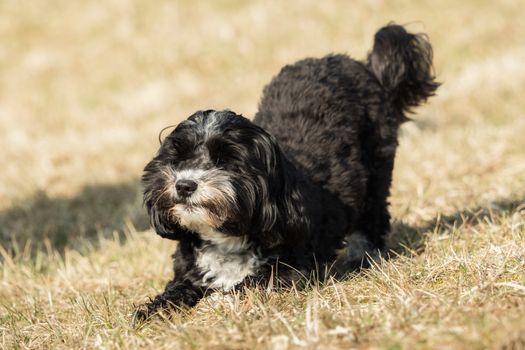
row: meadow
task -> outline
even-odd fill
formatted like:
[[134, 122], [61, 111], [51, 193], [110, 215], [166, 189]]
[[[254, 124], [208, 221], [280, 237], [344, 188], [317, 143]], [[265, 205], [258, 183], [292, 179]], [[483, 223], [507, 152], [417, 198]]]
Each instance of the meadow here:
[[[521, 0], [365, 1], [178, 1], [110, 0], [102, 2], [55, 0], [24, 1], [0, 0], [0, 214], [0, 349], [353, 349], [525, 349], [525, 94], [525, 7]], [[312, 285], [303, 290], [273, 291], [250, 289], [243, 294], [217, 295], [204, 300], [195, 308], [133, 328], [130, 318], [135, 306], [160, 291], [171, 274], [171, 255], [176, 243], [160, 239], [149, 227], [141, 196], [140, 179], [143, 166], [157, 152], [159, 131], [201, 109], [231, 109], [250, 118], [255, 113], [262, 89], [282, 66], [302, 58], [342, 52], [357, 58], [365, 58], [376, 29], [391, 21], [407, 25], [408, 30], [427, 33], [434, 48], [434, 64], [441, 89], [402, 127], [390, 202], [394, 228], [388, 237], [389, 257], [346, 280]]]

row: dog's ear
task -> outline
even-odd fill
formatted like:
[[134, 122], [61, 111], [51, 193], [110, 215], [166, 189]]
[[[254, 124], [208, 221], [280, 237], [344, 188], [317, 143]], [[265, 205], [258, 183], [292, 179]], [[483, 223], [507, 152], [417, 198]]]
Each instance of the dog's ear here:
[[189, 232], [169, 218], [169, 212], [171, 203], [168, 199], [163, 198], [165, 194], [163, 177], [160, 175], [159, 168], [162, 164], [158, 156], [146, 165], [142, 179], [143, 191], [143, 204], [146, 208], [150, 219], [150, 224], [161, 237], [173, 240], [179, 240]]
[[150, 219], [150, 223], [153, 228], [157, 234], [163, 238], [174, 240], [179, 240], [190, 233], [186, 229], [174, 222], [168, 219], [167, 212], [158, 208], [149, 201], [148, 200], [145, 204]]
[[257, 239], [265, 246], [269, 248], [294, 239], [303, 234], [307, 227], [308, 223], [304, 214], [303, 199], [298, 187], [300, 174], [283, 153], [276, 139], [264, 131], [254, 138], [255, 150], [264, 169], [265, 175], [258, 178], [260, 193], [260, 205], [256, 219], [259, 230]]
[[151, 226], [152, 226], [157, 234], [163, 238], [172, 239], [176, 240], [180, 238], [170, 231], [167, 226], [168, 226], [161, 213], [153, 206], [146, 204]]

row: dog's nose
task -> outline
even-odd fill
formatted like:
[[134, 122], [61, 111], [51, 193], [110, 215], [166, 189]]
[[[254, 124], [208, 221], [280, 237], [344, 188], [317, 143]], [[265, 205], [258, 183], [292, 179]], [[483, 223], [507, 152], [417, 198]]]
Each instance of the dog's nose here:
[[178, 195], [182, 197], [188, 197], [197, 189], [198, 185], [195, 181], [189, 180], [178, 180], [175, 185], [176, 189]]

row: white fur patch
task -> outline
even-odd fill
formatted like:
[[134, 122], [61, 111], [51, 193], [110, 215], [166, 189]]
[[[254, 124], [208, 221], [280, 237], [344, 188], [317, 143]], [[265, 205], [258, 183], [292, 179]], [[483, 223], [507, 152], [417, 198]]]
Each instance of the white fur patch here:
[[172, 210], [177, 218], [180, 224], [185, 227], [195, 232], [208, 231], [214, 223], [207, 210], [203, 208], [199, 207], [194, 207], [190, 208], [183, 204], [176, 204]]
[[177, 180], [182, 179], [187, 179], [197, 181], [206, 174], [206, 171], [199, 169], [186, 169], [184, 170], [178, 171], [174, 173], [175, 176]]
[[196, 264], [201, 269], [204, 274], [202, 280], [202, 286], [225, 291], [229, 291], [244, 280], [247, 277], [255, 275], [258, 268], [262, 265], [263, 261], [249, 249], [244, 251], [234, 252], [225, 252], [220, 245], [209, 244], [199, 249], [196, 256]]
[[211, 228], [199, 232], [200, 236], [205, 242], [203, 246], [196, 250], [196, 264], [204, 274], [201, 282], [201, 286], [225, 291], [229, 291], [244, 280], [247, 277], [255, 275], [258, 269], [264, 262], [261, 258], [254, 253], [245, 237], [227, 236]]

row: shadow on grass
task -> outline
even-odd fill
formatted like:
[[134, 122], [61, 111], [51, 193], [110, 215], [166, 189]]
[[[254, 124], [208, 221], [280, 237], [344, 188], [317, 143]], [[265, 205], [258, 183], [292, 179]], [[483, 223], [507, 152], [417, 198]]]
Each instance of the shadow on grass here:
[[[32, 198], [18, 205], [0, 212], [0, 244], [7, 250], [15, 254], [24, 247], [27, 241], [31, 241], [33, 251], [44, 249], [45, 239], [49, 240], [51, 247], [60, 251], [67, 246], [78, 249], [88, 240], [93, 240], [99, 236], [111, 238], [116, 232], [122, 235], [131, 226], [138, 231], [146, 230], [149, 226], [146, 210], [142, 206], [142, 196], [139, 180], [109, 185], [93, 185], [84, 187], [76, 196], [69, 198], [64, 197], [50, 198], [44, 193], [38, 193]], [[387, 249], [399, 254], [410, 255], [419, 254], [424, 250], [426, 235], [450, 227], [476, 224], [487, 217], [496, 217], [507, 213], [511, 213], [524, 204], [525, 198], [500, 200], [472, 209], [465, 209], [449, 215], [439, 216], [419, 226], [413, 226], [400, 222], [393, 222], [392, 231], [387, 237]]]
[[93, 185], [84, 187], [76, 196], [70, 198], [66, 197], [51, 198], [42, 192], [27, 200], [13, 207], [0, 212], [0, 244], [7, 250], [15, 253], [23, 247], [29, 239], [33, 247], [33, 251], [42, 249], [47, 238], [52, 247], [60, 251], [67, 246], [80, 249], [83, 240], [96, 238], [100, 235], [106, 237], [113, 236], [115, 232], [122, 234], [130, 225], [139, 230], [146, 230], [149, 226], [145, 210], [142, 206], [142, 198], [140, 185], [138, 181], [131, 181], [126, 183], [110, 185]]
[[461, 210], [449, 215], [440, 215], [420, 226], [411, 226], [401, 222], [394, 222], [392, 225], [392, 231], [387, 237], [387, 249], [396, 253], [408, 255], [419, 254], [424, 251], [426, 235], [432, 233], [438, 233], [444, 229], [463, 226], [471, 226], [487, 219], [492, 220], [497, 217], [504, 215], [512, 215], [515, 211], [525, 209], [525, 198], [507, 199], [495, 201], [483, 206], [478, 206], [474, 208], [468, 208]]

